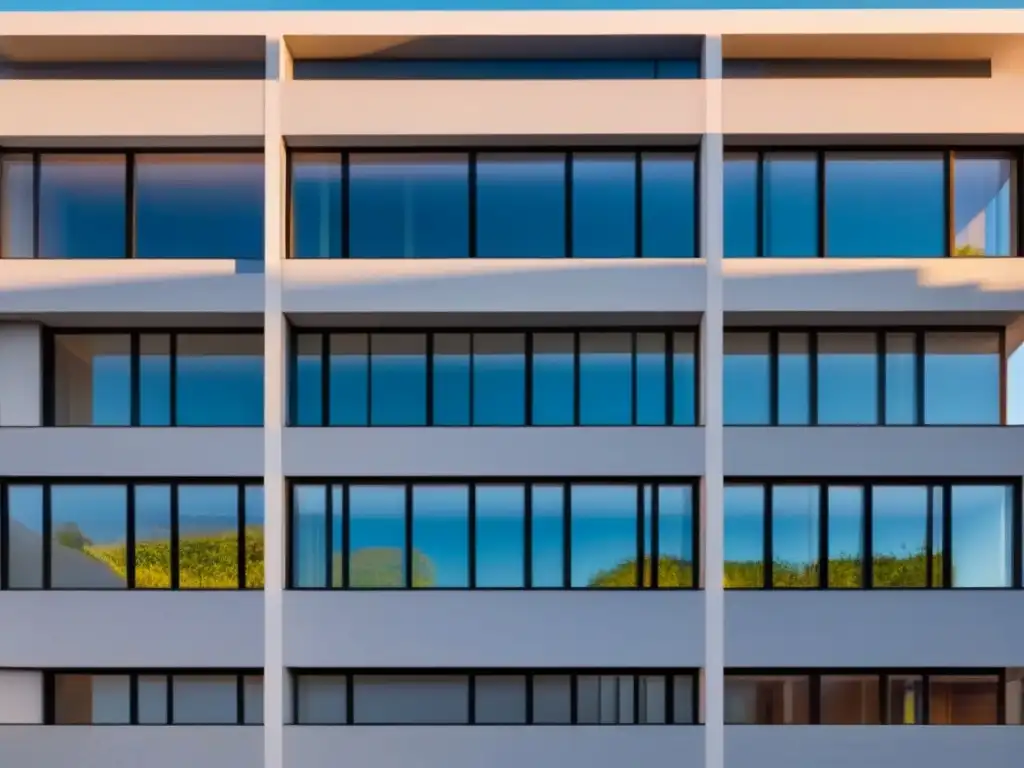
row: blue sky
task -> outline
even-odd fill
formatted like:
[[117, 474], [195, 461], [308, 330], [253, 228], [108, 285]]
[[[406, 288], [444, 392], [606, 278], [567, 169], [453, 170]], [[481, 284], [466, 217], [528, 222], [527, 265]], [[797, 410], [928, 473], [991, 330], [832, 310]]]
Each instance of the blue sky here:
[[739, 9], [812, 8], [838, 8], [857, 9], [882, 8], [1024, 8], [1024, 0], [0, 0], [0, 10], [171, 10], [360, 10], [521, 9], [633, 9], [640, 8], [689, 9], [729, 8]]

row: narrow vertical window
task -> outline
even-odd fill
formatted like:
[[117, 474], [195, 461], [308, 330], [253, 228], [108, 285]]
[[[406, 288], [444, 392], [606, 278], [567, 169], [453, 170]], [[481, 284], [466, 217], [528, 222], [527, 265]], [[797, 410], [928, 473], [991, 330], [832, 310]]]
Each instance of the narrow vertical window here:
[[1014, 158], [1007, 156], [989, 156], [956, 152], [954, 156], [954, 193], [953, 208], [955, 239], [953, 255], [958, 257], [1015, 255], [1015, 228], [1014, 215], [1016, 202], [1014, 191], [1017, 184]]
[[642, 229], [643, 256], [647, 258], [686, 258], [696, 256], [696, 215], [695, 160], [692, 154], [645, 152], [641, 156], [642, 196], [642, 209], [640, 225]]
[[724, 541], [725, 545], [724, 586], [728, 588], [763, 588], [765, 584], [765, 564], [764, 560], [765, 546], [764, 532], [765, 524], [765, 487], [760, 485], [730, 485], [725, 486], [724, 507]]
[[572, 194], [573, 216], [573, 256], [581, 258], [618, 258], [635, 256], [636, 244], [635, 161], [633, 153], [574, 153]]
[[292, 153], [291, 160], [292, 194], [291, 205], [291, 258], [332, 258], [342, 256], [341, 232], [342, 174], [341, 154], [337, 153], [302, 153]]

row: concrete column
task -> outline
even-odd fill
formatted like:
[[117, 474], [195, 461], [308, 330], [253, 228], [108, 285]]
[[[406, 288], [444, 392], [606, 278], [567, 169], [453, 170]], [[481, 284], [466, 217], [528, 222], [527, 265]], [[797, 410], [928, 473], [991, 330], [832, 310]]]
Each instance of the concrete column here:
[[283, 261], [286, 255], [284, 227], [286, 193], [285, 152], [281, 130], [281, 106], [280, 81], [289, 75], [289, 59], [283, 38], [268, 38], [266, 49], [267, 75], [265, 81], [264, 149], [265, 155], [265, 263], [264, 360], [265, 392], [264, 413], [265, 574], [264, 597], [264, 763], [266, 768], [284, 768], [283, 740], [286, 692], [283, 647], [283, 586], [285, 582], [285, 524], [286, 504], [283, 471], [283, 429], [285, 421], [286, 385], [286, 329], [282, 305], [282, 283]]
[[700, 212], [701, 256], [706, 262], [706, 306], [701, 328], [703, 382], [702, 405], [705, 442], [705, 470], [702, 499], [702, 513], [705, 612], [704, 724], [706, 768], [724, 768], [724, 628], [723, 547], [724, 527], [723, 328], [724, 324], [722, 267], [724, 235], [723, 216], [722, 47], [721, 36], [708, 36], [705, 40], [702, 65], [706, 86], [706, 126], [701, 155]]
[[40, 426], [42, 422], [42, 359], [41, 326], [34, 323], [0, 323], [0, 426]]
[[43, 724], [43, 686], [42, 673], [37, 671], [26, 671], [4, 670], [0, 672], [0, 724]]

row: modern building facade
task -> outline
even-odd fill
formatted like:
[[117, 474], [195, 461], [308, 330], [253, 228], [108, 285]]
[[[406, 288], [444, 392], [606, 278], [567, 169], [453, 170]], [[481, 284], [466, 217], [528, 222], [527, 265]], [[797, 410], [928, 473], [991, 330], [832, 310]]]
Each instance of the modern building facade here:
[[2, 14], [0, 31], [0, 765], [14, 768], [431, 766], [619, 766], [651, 763], [710, 768], [1018, 765], [1024, 745], [1024, 429], [1024, 107], [1024, 11], [773, 11], [457, 12]]

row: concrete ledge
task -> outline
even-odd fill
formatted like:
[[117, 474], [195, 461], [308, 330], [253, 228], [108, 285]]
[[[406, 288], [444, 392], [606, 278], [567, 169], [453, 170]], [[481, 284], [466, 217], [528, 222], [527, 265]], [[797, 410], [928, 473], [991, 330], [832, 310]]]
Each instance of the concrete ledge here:
[[704, 597], [702, 591], [584, 591], [441, 591], [286, 591], [284, 595], [285, 661], [287, 667], [673, 667], [701, 667], [704, 659]]

